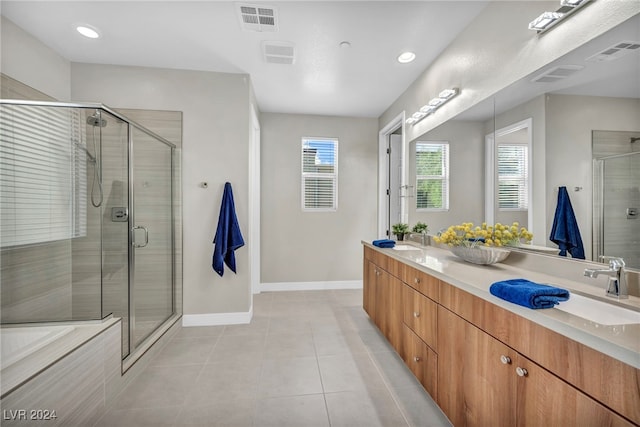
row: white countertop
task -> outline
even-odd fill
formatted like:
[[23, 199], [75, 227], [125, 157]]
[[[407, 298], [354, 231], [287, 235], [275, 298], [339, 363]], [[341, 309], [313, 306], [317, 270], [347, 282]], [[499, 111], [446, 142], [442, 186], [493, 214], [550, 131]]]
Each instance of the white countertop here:
[[[554, 308], [533, 310], [501, 299], [492, 295], [489, 291], [491, 284], [497, 281], [518, 278], [525, 278], [535, 282], [549, 284], [599, 298], [604, 294], [604, 290], [578, 282], [554, 276], [548, 272], [531, 271], [500, 263], [492, 265], [478, 265], [466, 262], [446, 250], [431, 246], [423, 246], [407, 242], [402, 243], [414, 246], [416, 250], [405, 250], [383, 249], [373, 246], [370, 242], [362, 241], [364, 245], [381, 252], [474, 295], [540, 325], [634, 367], [640, 369], [640, 324], [616, 325], [601, 325]], [[640, 311], [640, 298], [631, 295], [628, 300], [624, 300], [624, 307]]]

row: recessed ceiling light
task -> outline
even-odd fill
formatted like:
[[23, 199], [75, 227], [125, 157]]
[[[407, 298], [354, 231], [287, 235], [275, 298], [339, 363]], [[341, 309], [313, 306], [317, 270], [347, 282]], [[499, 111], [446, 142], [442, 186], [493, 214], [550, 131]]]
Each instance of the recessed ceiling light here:
[[77, 26], [76, 29], [80, 34], [88, 38], [96, 39], [100, 37], [99, 33], [94, 29], [85, 25], [80, 25], [82, 26]]
[[351, 47], [351, 43], [348, 41], [343, 41], [339, 43], [339, 47], [341, 48], [345, 48], [346, 49]]
[[416, 57], [415, 53], [407, 51], [408, 52], [404, 52], [398, 56], [397, 60], [401, 63], [409, 63], [413, 61]]

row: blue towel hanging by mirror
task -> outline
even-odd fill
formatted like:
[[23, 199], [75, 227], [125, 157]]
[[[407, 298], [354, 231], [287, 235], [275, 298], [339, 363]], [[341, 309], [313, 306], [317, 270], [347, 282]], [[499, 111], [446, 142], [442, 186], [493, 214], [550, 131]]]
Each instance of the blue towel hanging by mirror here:
[[212, 264], [213, 269], [221, 276], [223, 276], [225, 264], [236, 274], [236, 263], [234, 251], [245, 245], [241, 232], [236, 215], [231, 184], [226, 181], [224, 189], [216, 233], [213, 241], [214, 245]]
[[557, 244], [560, 250], [559, 256], [567, 256], [567, 250], [573, 258], [581, 259], [585, 259], [584, 248], [577, 222], [569, 197], [566, 187], [563, 186], [558, 189], [558, 201], [551, 233], [549, 239], [553, 242]]

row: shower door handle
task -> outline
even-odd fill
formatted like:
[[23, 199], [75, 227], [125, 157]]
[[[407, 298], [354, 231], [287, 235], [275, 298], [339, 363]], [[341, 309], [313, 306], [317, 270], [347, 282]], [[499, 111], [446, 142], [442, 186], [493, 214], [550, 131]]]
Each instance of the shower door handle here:
[[[148, 236], [148, 230], [146, 227], [142, 226], [135, 226], [131, 228], [133, 233], [132, 246], [135, 248], [142, 248], [147, 246], [149, 241]], [[145, 239], [144, 244], [138, 244], [135, 242], [135, 238], [136, 234], [135, 231], [139, 229], [144, 230], [145, 235]]]

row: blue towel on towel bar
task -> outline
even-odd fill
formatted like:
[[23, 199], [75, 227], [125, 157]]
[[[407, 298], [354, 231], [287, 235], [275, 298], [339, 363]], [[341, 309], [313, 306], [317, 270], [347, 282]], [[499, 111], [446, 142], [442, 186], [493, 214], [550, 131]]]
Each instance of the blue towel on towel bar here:
[[525, 279], [512, 279], [493, 283], [490, 287], [491, 294], [510, 302], [534, 309], [548, 308], [552, 308], [560, 302], [569, 300], [570, 295], [569, 291], [564, 289], [536, 283]]
[[388, 239], [381, 239], [379, 240], [375, 240], [371, 243], [375, 246], [382, 248], [393, 248], [395, 245], [395, 241]]
[[573, 258], [581, 259], [585, 259], [584, 248], [577, 222], [569, 197], [566, 187], [563, 186], [558, 189], [558, 196], [557, 207], [555, 213], [554, 220], [549, 239], [558, 245], [560, 250], [559, 256], [567, 256], [567, 250]]
[[236, 215], [231, 184], [226, 182], [224, 188], [216, 234], [213, 242], [215, 246], [213, 251], [212, 264], [213, 269], [221, 276], [223, 276], [224, 270], [223, 261], [235, 274], [236, 270], [236, 264], [234, 251], [245, 245], [241, 232]]

